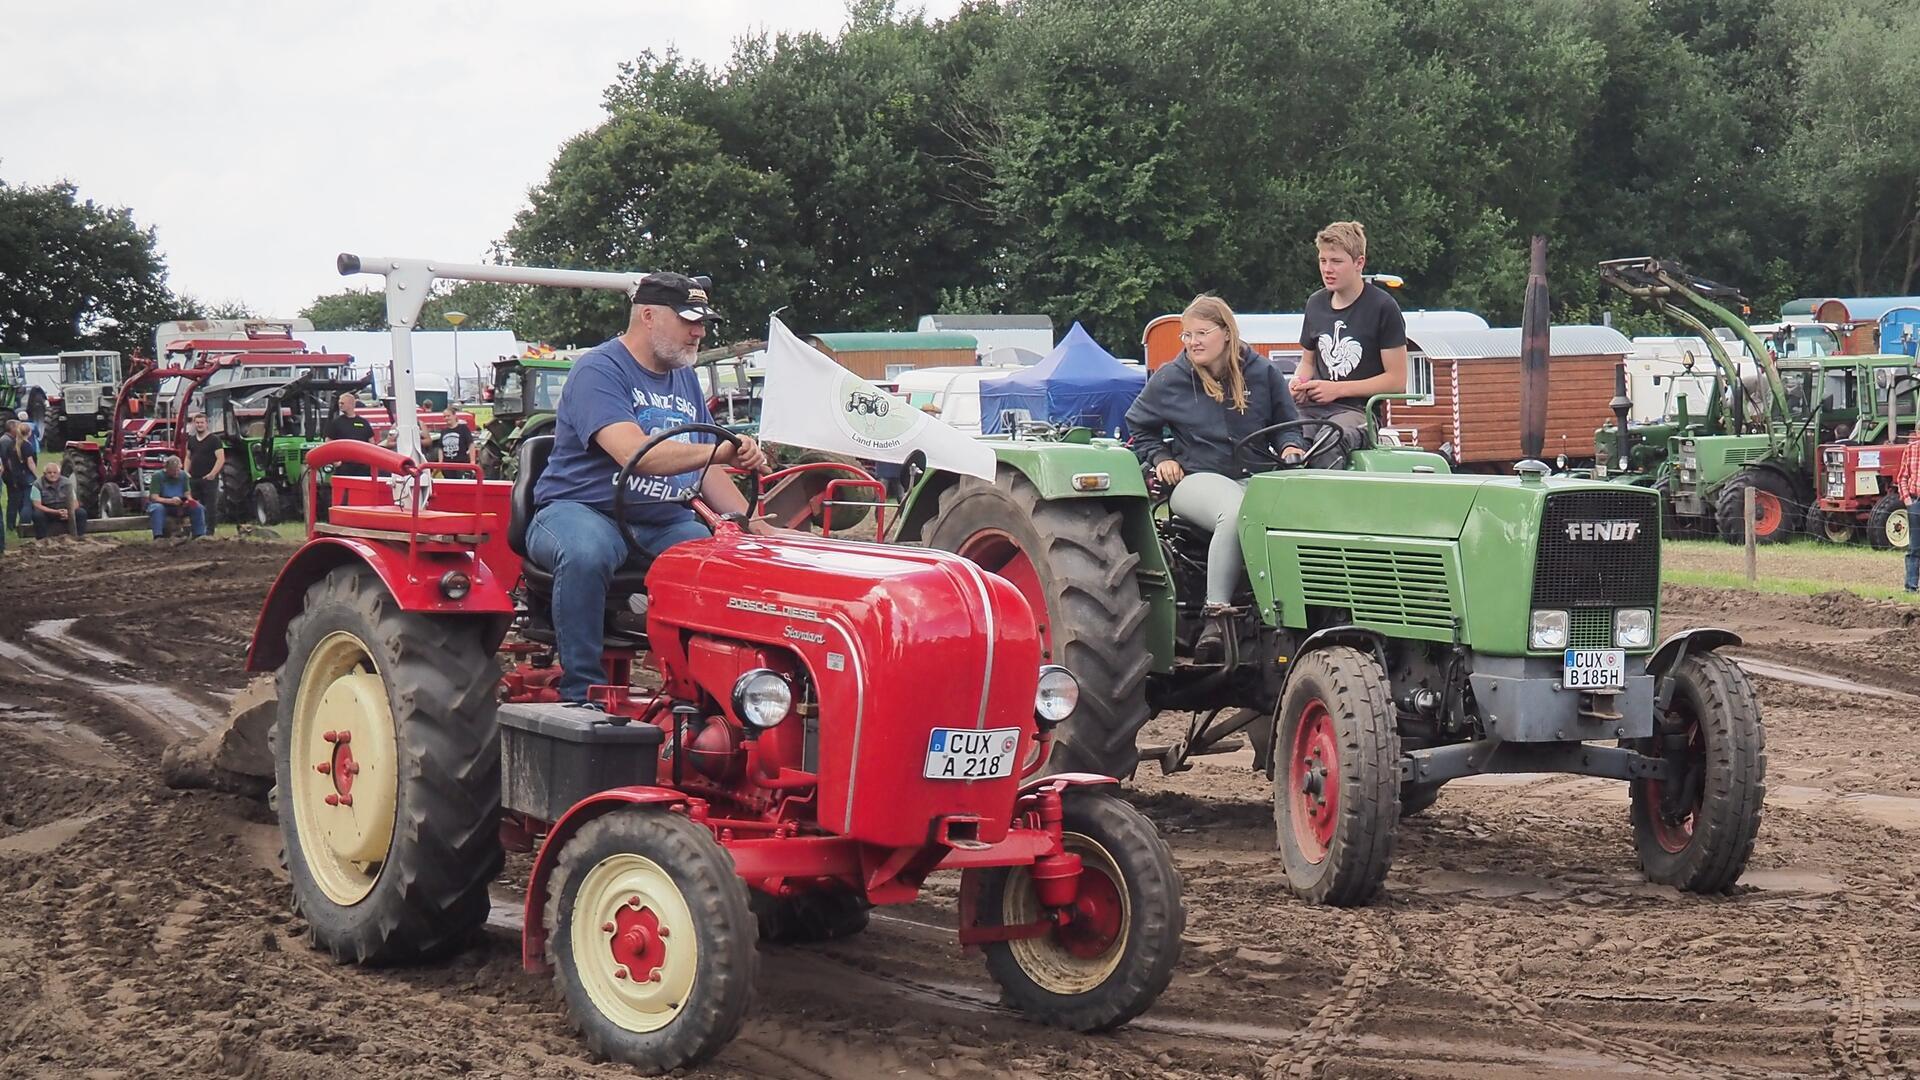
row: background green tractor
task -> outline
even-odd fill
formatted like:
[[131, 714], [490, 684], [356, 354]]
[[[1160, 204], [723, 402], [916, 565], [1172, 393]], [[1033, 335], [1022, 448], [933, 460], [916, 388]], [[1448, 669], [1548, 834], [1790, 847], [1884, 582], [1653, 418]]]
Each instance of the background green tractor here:
[[373, 375], [347, 380], [320, 378], [308, 371], [279, 386], [241, 397], [229, 397], [221, 404], [226, 418], [226, 458], [221, 477], [221, 518], [229, 522], [251, 521], [264, 526], [303, 516], [305, 458], [308, 451], [323, 442], [325, 429], [338, 410], [338, 398], [342, 393], [368, 394]]
[[494, 363], [492, 412], [476, 448], [476, 460], [488, 477], [512, 479], [516, 446], [526, 437], [551, 433], [559, 402], [574, 359], [548, 350], [520, 357], [505, 358]]

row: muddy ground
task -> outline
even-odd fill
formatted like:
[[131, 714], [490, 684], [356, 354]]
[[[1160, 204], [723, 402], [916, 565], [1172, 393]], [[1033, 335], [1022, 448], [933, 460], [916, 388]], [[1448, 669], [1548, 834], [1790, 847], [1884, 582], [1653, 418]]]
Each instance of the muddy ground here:
[[[1145, 766], [1133, 797], [1172, 839], [1189, 903], [1187, 952], [1173, 986], [1149, 1015], [1114, 1036], [1084, 1037], [1035, 1029], [1002, 1010], [978, 960], [962, 954], [946, 931], [954, 882], [939, 879], [926, 902], [882, 913], [864, 936], [822, 947], [767, 950], [755, 1020], [702, 1077], [1416, 1077], [1908, 1075], [1920, 1054], [1920, 754], [1920, 630], [1912, 609], [1843, 597], [1758, 597], [1678, 587], [1669, 591], [1665, 629], [1712, 622], [1746, 632], [1769, 727], [1770, 787], [1765, 823], [1751, 868], [1735, 896], [1706, 899], [1644, 884], [1631, 851], [1623, 786], [1578, 778], [1510, 776], [1450, 786], [1434, 809], [1405, 823], [1385, 899], [1362, 911], [1311, 909], [1289, 898], [1271, 848], [1270, 788], [1236, 757], [1206, 759], [1172, 778]], [[225, 696], [243, 684], [242, 653], [260, 599], [287, 548], [225, 540], [124, 546], [106, 540], [10, 550], [0, 568], [0, 1074], [9, 1078], [228, 1075], [280, 1078], [625, 1076], [583, 1052], [546, 981], [519, 970], [512, 877], [499, 883], [496, 921], [474, 947], [444, 967], [377, 971], [342, 967], [306, 947], [277, 862], [278, 834], [264, 805], [239, 797], [167, 791], [155, 777], [162, 747], [218, 719]]]

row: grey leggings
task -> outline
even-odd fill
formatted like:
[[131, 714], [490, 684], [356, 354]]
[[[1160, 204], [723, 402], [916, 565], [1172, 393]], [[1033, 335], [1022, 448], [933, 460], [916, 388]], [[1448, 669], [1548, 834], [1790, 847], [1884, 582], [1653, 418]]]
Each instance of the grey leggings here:
[[1181, 519], [1212, 534], [1208, 552], [1206, 603], [1224, 605], [1231, 604], [1236, 586], [1243, 571], [1241, 547], [1236, 528], [1246, 483], [1218, 473], [1193, 473], [1186, 476], [1175, 486], [1169, 504], [1170, 511]]

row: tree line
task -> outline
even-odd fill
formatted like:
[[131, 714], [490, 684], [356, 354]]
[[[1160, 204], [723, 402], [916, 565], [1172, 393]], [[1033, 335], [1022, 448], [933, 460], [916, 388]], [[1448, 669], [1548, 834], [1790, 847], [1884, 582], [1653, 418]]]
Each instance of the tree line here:
[[[971, 4], [949, 20], [930, 20], [883, 0], [856, 0], [841, 34], [749, 35], [722, 64], [702, 64], [670, 51], [638, 56], [604, 92], [605, 120], [568, 140], [495, 245], [500, 257], [527, 264], [712, 273], [733, 336], [754, 337], [775, 308], [803, 329], [906, 329], [920, 313], [1046, 312], [1061, 326], [1076, 318], [1116, 351], [1129, 352], [1146, 321], [1207, 290], [1246, 310], [1296, 310], [1317, 284], [1310, 237], [1326, 221], [1355, 217], [1368, 225], [1371, 268], [1405, 276], [1404, 307], [1475, 309], [1497, 325], [1517, 325], [1528, 235], [1550, 236], [1556, 317], [1590, 321], [1626, 305], [1602, 293], [1591, 267], [1601, 258], [1656, 254], [1747, 290], [1761, 319], [1792, 295], [1912, 294], [1920, 277], [1920, 0], [1018, 0]], [[437, 301], [469, 313], [468, 324], [558, 343], [598, 341], [623, 323], [617, 296], [482, 286]], [[332, 328], [381, 325], [377, 299], [351, 290], [318, 299], [306, 314]], [[16, 341], [12, 275], [0, 274], [0, 341]], [[0, 213], [0, 261], [12, 256]]]

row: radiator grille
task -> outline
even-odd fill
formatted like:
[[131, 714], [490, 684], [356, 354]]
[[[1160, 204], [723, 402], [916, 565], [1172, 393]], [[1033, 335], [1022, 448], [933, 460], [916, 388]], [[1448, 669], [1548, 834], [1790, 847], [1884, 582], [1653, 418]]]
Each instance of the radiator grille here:
[[[1571, 609], [1576, 608], [1657, 607], [1659, 586], [1659, 540], [1658, 499], [1650, 489], [1623, 488], [1617, 491], [1580, 491], [1549, 495], [1544, 508], [1532, 593], [1533, 608]], [[1623, 536], [1622, 524], [1632, 524], [1631, 539]]]
[[1760, 460], [1768, 455], [1768, 447], [1763, 446], [1734, 447], [1727, 450], [1725, 461], [1731, 465], [1745, 464]]
[[1305, 604], [1348, 609], [1356, 622], [1387, 623], [1451, 631], [1455, 623], [1454, 608], [1449, 589], [1444, 555], [1436, 551], [1376, 550], [1305, 544], [1297, 550]]
[[1569, 647], [1579, 649], [1609, 649], [1613, 647], [1613, 627], [1614, 611], [1610, 608], [1575, 608], [1570, 611]]

